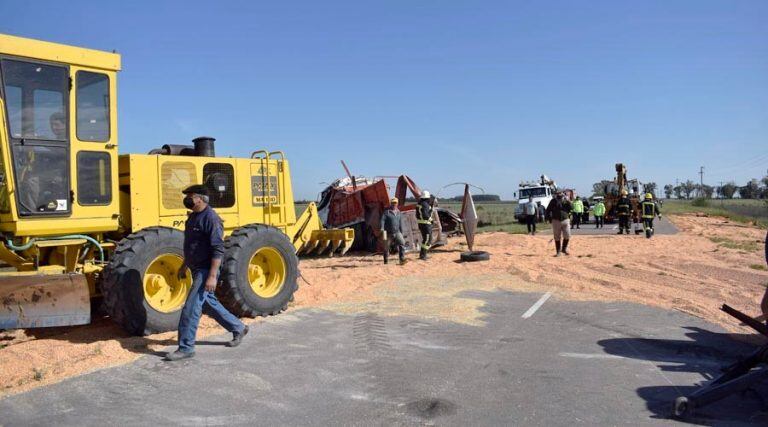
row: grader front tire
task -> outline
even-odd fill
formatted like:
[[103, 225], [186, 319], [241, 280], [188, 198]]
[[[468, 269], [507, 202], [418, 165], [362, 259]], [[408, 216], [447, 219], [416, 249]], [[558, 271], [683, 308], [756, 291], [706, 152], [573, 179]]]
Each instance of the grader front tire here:
[[183, 261], [183, 233], [175, 229], [160, 227], [152, 227], [132, 234], [120, 241], [112, 259], [105, 269], [101, 284], [101, 289], [104, 296], [104, 308], [111, 318], [128, 332], [134, 335], [143, 335], [174, 330], [178, 327], [179, 317], [191, 285], [191, 273], [187, 270], [187, 277], [180, 281], [176, 276]]
[[275, 228], [263, 225], [252, 225], [236, 230], [227, 240], [220, 285], [217, 295], [223, 304], [235, 315], [249, 317], [275, 315], [286, 309], [298, 287], [298, 259], [293, 246], [285, 234]]

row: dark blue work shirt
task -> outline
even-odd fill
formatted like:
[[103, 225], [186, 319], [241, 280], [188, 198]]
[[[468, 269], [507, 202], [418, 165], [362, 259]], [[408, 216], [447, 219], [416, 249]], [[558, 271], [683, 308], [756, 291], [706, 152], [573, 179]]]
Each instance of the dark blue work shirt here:
[[193, 212], [189, 214], [185, 224], [184, 255], [185, 263], [191, 270], [202, 269], [209, 269], [211, 264], [211, 259], [221, 259], [224, 253], [223, 226], [220, 218], [209, 205], [204, 210], [198, 213]]

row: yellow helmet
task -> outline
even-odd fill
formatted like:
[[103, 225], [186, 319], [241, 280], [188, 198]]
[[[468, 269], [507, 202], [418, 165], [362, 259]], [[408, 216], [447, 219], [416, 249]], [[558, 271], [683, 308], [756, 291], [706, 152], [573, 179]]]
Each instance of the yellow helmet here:
[[646, 199], [653, 199], [653, 197], [652, 193], [646, 193], [645, 198]]
[[626, 196], [628, 193], [626, 189], [622, 189], [621, 191], [621, 195], [622, 195]]
[[390, 201], [391, 204], [398, 204], [399, 202], [399, 201], [397, 197], [393, 197]]

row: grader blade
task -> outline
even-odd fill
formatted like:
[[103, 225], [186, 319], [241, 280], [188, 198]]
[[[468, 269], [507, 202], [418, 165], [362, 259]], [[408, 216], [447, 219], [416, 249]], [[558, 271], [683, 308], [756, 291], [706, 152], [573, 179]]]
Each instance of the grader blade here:
[[90, 323], [91, 317], [89, 288], [85, 276], [78, 274], [68, 274], [46, 275], [36, 274], [32, 275], [22, 275], [3, 278], [0, 284], [0, 329], [9, 329], [81, 325]]

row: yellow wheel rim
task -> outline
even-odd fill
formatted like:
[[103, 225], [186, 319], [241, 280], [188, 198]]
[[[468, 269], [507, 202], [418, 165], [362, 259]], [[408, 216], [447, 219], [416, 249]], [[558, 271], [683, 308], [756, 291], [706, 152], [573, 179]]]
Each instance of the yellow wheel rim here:
[[184, 304], [192, 283], [191, 273], [188, 268], [186, 278], [179, 280], [177, 276], [178, 271], [183, 264], [183, 260], [181, 256], [173, 254], [164, 254], [155, 258], [146, 269], [143, 279], [144, 298], [152, 308], [160, 312], [166, 313], [170, 313], [180, 309]]
[[262, 247], [255, 252], [248, 265], [248, 279], [252, 289], [259, 297], [266, 298], [271, 298], [278, 294], [282, 288], [284, 284], [286, 276], [286, 267], [284, 258], [277, 250], [271, 247]]

